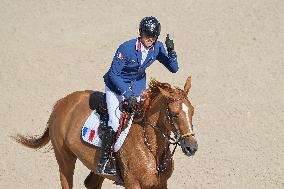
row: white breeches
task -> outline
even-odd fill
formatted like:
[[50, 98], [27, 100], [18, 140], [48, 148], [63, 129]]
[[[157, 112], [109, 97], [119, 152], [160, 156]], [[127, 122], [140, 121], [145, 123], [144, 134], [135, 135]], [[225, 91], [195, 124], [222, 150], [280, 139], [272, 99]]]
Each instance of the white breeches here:
[[[106, 85], [105, 88], [106, 98], [107, 108], [109, 116], [108, 126], [111, 126], [115, 132], [118, 130], [119, 125], [119, 121], [121, 113], [120, 109], [119, 111], [119, 106], [120, 102], [121, 102], [125, 99], [123, 95], [119, 95], [110, 90]], [[130, 125], [132, 122], [132, 117], [129, 122]], [[138, 97], [137, 99], [139, 102], [140, 98], [140, 97]]]
[[106, 98], [107, 108], [109, 116], [108, 126], [111, 126], [115, 132], [118, 130], [119, 125], [119, 121], [121, 112], [119, 109], [119, 104], [124, 100], [124, 96], [123, 95], [119, 95], [110, 90], [106, 85], [105, 88]]

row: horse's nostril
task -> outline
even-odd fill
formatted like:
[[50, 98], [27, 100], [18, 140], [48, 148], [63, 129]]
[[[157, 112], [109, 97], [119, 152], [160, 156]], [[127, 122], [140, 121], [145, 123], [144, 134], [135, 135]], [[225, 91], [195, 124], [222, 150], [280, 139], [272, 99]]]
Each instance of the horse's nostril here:
[[197, 150], [197, 148], [186, 147], [186, 149], [189, 153], [194, 154]]
[[186, 150], [191, 153], [192, 151], [190, 147], [186, 147]]

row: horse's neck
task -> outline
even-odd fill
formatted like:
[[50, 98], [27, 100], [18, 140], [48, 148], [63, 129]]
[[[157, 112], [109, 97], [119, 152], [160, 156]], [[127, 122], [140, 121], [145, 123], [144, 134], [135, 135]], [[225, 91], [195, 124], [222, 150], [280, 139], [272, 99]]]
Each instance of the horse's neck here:
[[[159, 164], [163, 159], [163, 152], [165, 152], [166, 142], [162, 134], [159, 130], [160, 128], [163, 133], [163, 129], [162, 120], [164, 115], [162, 110], [164, 106], [161, 100], [156, 99], [147, 110], [145, 116], [146, 119], [144, 124], [142, 120], [134, 120], [133, 124], [122, 148], [117, 154], [120, 159], [121, 157], [121, 162], [131, 161], [137, 158], [137, 155], [143, 155], [148, 154], [146, 157], [151, 157], [150, 153], [158, 160]], [[131, 151], [134, 145], [136, 150]], [[133, 153], [129, 153], [130, 151]], [[155, 127], [156, 129], [152, 128]], [[152, 159], [150, 158], [149, 161]], [[147, 144], [144, 143], [149, 143]]]
[[168, 135], [169, 135], [168, 131], [165, 128], [163, 121], [162, 121], [165, 117], [165, 105], [163, 97], [159, 97], [158, 99], [154, 101], [152, 105], [150, 107], [146, 115], [145, 131], [148, 138], [148, 141], [151, 147], [154, 154], [159, 157], [162, 155], [165, 150], [167, 146], [167, 142], [163, 134]]

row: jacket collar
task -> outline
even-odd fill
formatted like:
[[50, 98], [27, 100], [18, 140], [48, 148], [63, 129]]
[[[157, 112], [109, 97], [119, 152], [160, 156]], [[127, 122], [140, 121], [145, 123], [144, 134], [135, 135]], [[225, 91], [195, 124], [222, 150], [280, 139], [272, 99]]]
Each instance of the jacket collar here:
[[140, 38], [137, 38], [135, 47], [136, 51], [141, 51], [141, 45], [142, 45], [140, 41]]

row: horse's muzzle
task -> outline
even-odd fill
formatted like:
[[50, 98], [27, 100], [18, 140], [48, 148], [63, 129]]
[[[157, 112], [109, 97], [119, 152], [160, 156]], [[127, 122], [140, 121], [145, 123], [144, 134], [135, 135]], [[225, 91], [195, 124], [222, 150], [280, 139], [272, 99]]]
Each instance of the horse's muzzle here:
[[183, 151], [185, 155], [190, 156], [194, 155], [198, 148], [198, 145], [196, 141], [192, 142], [190, 142], [187, 140], [186, 139], [182, 139], [180, 142], [182, 150]]

